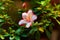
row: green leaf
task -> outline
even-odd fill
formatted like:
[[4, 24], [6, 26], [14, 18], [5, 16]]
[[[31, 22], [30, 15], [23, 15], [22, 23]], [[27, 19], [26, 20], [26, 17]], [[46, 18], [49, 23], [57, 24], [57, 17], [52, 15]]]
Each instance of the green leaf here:
[[10, 36], [11, 35], [7, 33], [3, 36], [6, 37]]
[[0, 19], [0, 22], [5, 22], [5, 20], [4, 19]]
[[23, 37], [27, 37], [28, 35], [28, 33], [24, 33], [20, 35]]
[[1, 3], [0, 1], [0, 6], [3, 5], [2, 1]]
[[11, 40], [12, 40], [16, 37], [13, 36], [8, 38], [10, 39]]
[[6, 13], [4, 16], [5, 18], [9, 18], [9, 17]]
[[46, 6], [46, 2], [44, 1], [40, 1], [42, 2], [38, 2], [36, 3], [43, 5], [41, 6]]
[[49, 24], [44, 25], [47, 26], [49, 26]]
[[19, 29], [21, 28], [17, 29], [15, 33], [19, 35], [20, 35], [21, 29]]
[[46, 2], [45, 1], [41, 1], [41, 5], [44, 6], [46, 5]]
[[35, 38], [36, 40], [40, 40], [40, 34], [38, 30], [35, 34]]
[[56, 18], [57, 23], [60, 25], [60, 20], [59, 22]]
[[49, 39], [50, 39], [51, 33], [47, 30], [46, 29], [46, 34]]
[[38, 2], [36, 3], [43, 5], [41, 6], [46, 6], [50, 1], [51, 0], [46, 0], [44, 1]]
[[57, 7], [55, 8], [60, 9], [60, 4], [55, 6]]
[[37, 30], [38, 29], [33, 27], [29, 32], [29, 34], [34, 34]]
[[46, 0], [46, 3], [49, 3], [50, 1], [51, 0]]
[[34, 23], [33, 22], [33, 26], [39, 25], [38, 24], [38, 22]]
[[4, 38], [4, 36], [2, 35], [0, 35], [0, 38], [3, 40]]
[[0, 9], [4, 10], [6, 8], [2, 6], [1, 5]]
[[41, 4], [41, 2], [37, 2], [35, 3]]
[[4, 23], [1, 23], [0, 26], [1, 28]]
[[20, 36], [15, 36], [15, 40], [20, 40]]

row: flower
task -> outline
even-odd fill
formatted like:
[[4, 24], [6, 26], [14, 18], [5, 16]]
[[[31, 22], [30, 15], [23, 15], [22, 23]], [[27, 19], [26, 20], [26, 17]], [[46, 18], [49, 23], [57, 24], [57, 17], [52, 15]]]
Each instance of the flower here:
[[37, 18], [37, 17], [35, 14], [34, 15], [32, 10], [28, 10], [27, 14], [26, 12], [22, 13], [22, 17], [23, 19], [19, 21], [18, 25], [19, 23], [19, 25], [26, 24], [26, 28], [28, 28], [32, 25], [32, 21], [33, 23]]

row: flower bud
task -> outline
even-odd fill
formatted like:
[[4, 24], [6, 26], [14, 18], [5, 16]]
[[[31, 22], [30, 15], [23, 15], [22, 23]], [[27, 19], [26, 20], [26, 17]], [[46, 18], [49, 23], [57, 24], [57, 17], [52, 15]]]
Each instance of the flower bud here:
[[22, 4], [22, 8], [25, 8], [23, 9], [27, 8], [28, 5], [27, 2], [25, 2]]

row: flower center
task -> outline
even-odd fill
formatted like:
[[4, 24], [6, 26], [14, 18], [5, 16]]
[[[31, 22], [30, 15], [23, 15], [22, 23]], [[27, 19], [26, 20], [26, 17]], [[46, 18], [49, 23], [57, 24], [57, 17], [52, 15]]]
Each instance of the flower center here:
[[31, 20], [32, 16], [33, 15], [27, 15], [26, 20], [26, 21], [31, 22], [32, 18]]

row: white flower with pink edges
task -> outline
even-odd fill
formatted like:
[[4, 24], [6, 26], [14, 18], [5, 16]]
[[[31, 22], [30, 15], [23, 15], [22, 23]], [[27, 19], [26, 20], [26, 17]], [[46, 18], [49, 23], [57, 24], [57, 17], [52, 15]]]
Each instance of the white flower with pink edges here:
[[28, 12], [26, 12], [22, 13], [22, 17], [23, 19], [19, 21], [18, 25], [19, 23], [19, 25], [26, 24], [26, 28], [29, 28], [32, 24], [37, 18], [37, 17], [33, 12], [32, 10], [28, 10]]

